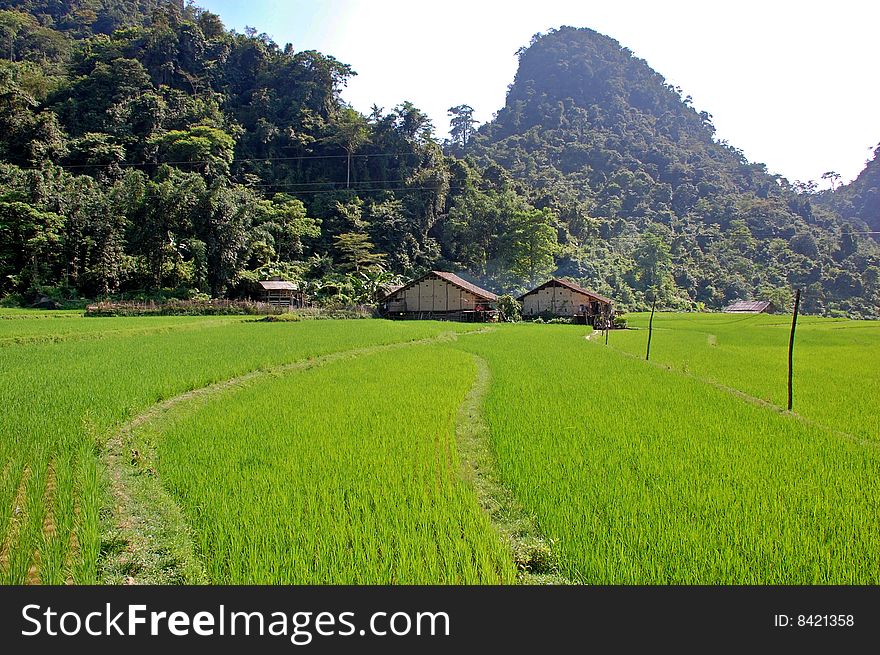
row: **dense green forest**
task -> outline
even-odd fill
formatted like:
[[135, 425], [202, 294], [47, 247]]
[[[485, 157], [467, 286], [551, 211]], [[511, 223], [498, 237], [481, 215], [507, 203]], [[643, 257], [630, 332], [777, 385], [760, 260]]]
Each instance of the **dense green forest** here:
[[809, 184], [792, 183], [747, 160], [739, 150], [715, 139], [711, 114], [695, 110], [686, 96], [615, 41], [591, 30], [566, 27], [535, 38], [520, 54], [520, 67], [503, 109], [473, 137], [470, 149], [477, 161], [497, 164], [533, 189], [531, 201], [559, 217], [561, 244], [560, 271], [630, 304], [640, 305], [656, 291], [666, 307], [688, 308], [697, 303], [716, 308], [735, 298], [766, 297], [786, 306], [793, 287], [804, 287], [806, 310], [817, 313], [877, 314], [879, 261], [877, 243], [858, 228], [840, 220]]
[[623, 308], [642, 308], [656, 296], [666, 308], [717, 308], [736, 298], [765, 297], [786, 305], [794, 286], [805, 287], [805, 310], [816, 313], [874, 316], [880, 300], [880, 250], [863, 225], [877, 226], [877, 159], [870, 180], [825, 195], [775, 176], [714, 136], [710, 117], [614, 40], [587, 29], [562, 28], [538, 37], [519, 53], [520, 67], [504, 106], [490, 123], [478, 127], [467, 104], [450, 107], [451, 138], [441, 141], [427, 115], [407, 100], [363, 115], [341, 101], [340, 92], [356, 71], [329, 55], [277, 45], [265, 33], [228, 31], [216, 15], [189, 4], [156, 0], [0, 0], [0, 297], [25, 304], [44, 294], [57, 299], [115, 296], [241, 296], [255, 279], [273, 275], [298, 281], [319, 301], [340, 304], [370, 301], [379, 285], [435, 268], [454, 270], [497, 291], [518, 292], [552, 274], [570, 277], [615, 298]]

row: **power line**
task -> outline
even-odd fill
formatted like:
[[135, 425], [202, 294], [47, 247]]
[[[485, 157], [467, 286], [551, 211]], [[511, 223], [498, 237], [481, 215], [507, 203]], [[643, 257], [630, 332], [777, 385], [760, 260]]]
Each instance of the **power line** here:
[[[406, 180], [368, 180], [352, 183], [348, 186], [342, 186], [342, 182], [307, 182], [293, 183], [283, 182], [246, 185], [250, 188], [266, 189], [297, 188], [293, 193], [302, 194], [334, 193], [347, 190], [374, 192], [423, 191], [437, 191], [439, 187], [388, 187], [378, 188], [361, 186], [375, 184], [405, 184]], [[231, 164], [240, 163], [335, 159], [346, 159], [350, 155], [309, 155], [286, 157], [249, 158], [233, 159]], [[167, 165], [178, 166], [216, 163], [209, 160], [198, 160], [194, 161], [177, 161], [130, 163], [116, 163], [121, 168], [132, 168]], [[352, 159], [360, 158], [365, 159], [376, 157], [424, 157], [423, 153], [401, 152], [351, 154]], [[672, 237], [688, 237], [703, 238], [723, 236], [725, 230], [719, 230], [719, 234], [712, 233], [674, 232]], [[75, 164], [65, 165], [53, 164], [54, 167], [64, 170], [102, 167], [109, 164]], [[510, 180], [529, 184], [535, 182], [559, 181], [561, 177], [554, 176], [525, 180]], [[786, 238], [785, 235], [774, 232], [749, 232], [751, 237], [771, 237]], [[854, 235], [880, 235], [880, 231], [850, 231]], [[330, 189], [298, 189], [298, 187], [327, 186], [340, 185]], [[445, 190], [460, 190], [470, 188], [467, 186], [447, 186]], [[39, 167], [18, 167], [22, 170], [43, 170]], [[808, 232], [801, 232], [791, 236], [798, 236], [812, 233]]]
[[308, 194], [335, 193], [347, 191], [376, 192], [418, 191], [427, 191], [456, 190], [468, 188], [461, 186], [439, 187], [404, 187], [382, 188], [347, 188], [343, 186], [338, 188], [330, 189], [311, 190], [307, 189], [293, 191], [294, 194]]
[[[97, 168], [114, 165], [123, 168], [134, 168], [167, 165], [174, 165], [178, 166], [187, 165], [210, 164], [217, 163], [217, 160], [189, 160], [185, 161], [170, 161], [130, 163], [121, 162], [82, 164], [51, 164], [55, 167], [65, 170], [72, 169]], [[339, 155], [308, 155], [285, 157], [248, 158], [233, 159], [228, 164], [262, 162], [291, 161], [327, 159], [347, 159], [349, 154]], [[400, 152], [385, 152], [383, 153], [375, 153], [355, 154], [351, 155], [351, 159], [382, 157], [425, 157], [426, 153]], [[33, 167], [18, 167], [22, 170], [42, 170], [42, 167], [31, 166]]]
[[[718, 231], [718, 234], [710, 233], [673, 233], [673, 236], [679, 237], [688, 236], [700, 237], [723, 236], [728, 230]], [[780, 238], [786, 238], [786, 235], [775, 232], [751, 232], [749, 236], [756, 237], [761, 237], [776, 236]], [[858, 235], [867, 234], [880, 234], [878, 231], [851, 231], [850, 234]], [[813, 234], [809, 232], [800, 232], [796, 234]]]
[[[269, 182], [260, 184], [250, 185], [250, 188], [279, 187], [319, 186], [342, 185], [342, 190], [358, 185], [377, 184], [407, 184], [407, 179], [394, 179], [390, 180], [365, 180], [358, 182], [353, 181], [347, 188], [344, 182], [305, 182], [293, 183], [283, 182], [273, 183]], [[360, 189], [363, 190], [372, 190], [370, 189]], [[463, 187], [455, 187], [458, 188], [465, 188]]]

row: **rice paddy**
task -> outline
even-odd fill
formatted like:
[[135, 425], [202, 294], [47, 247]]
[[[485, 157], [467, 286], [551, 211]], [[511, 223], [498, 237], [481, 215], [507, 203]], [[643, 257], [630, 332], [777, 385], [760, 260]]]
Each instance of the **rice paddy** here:
[[[582, 583], [806, 584], [877, 583], [880, 579], [880, 450], [871, 442], [856, 441], [755, 404], [710, 385], [621, 355], [596, 343], [585, 344], [577, 328], [566, 326], [521, 326], [489, 339], [461, 341], [461, 346], [480, 353], [492, 365], [494, 381], [486, 409], [502, 477], [520, 501], [535, 516], [544, 535], [556, 542], [564, 576]], [[510, 358], [509, 352], [527, 338], [530, 347]]]
[[214, 397], [184, 418], [168, 422], [165, 434], [153, 437], [159, 445], [157, 470], [189, 516], [212, 583], [222, 583], [405, 584], [513, 582], [514, 571], [504, 547], [459, 474], [459, 463], [453, 438], [455, 414], [472, 381], [475, 366], [467, 354], [434, 346], [384, 352], [338, 362]]
[[[94, 338], [68, 341], [28, 342], [0, 347], [0, 463], [0, 582], [10, 584], [69, 581], [89, 584], [99, 580], [98, 561], [101, 549], [100, 511], [112, 502], [106, 495], [107, 481], [100, 464], [101, 450], [114, 428], [156, 402], [252, 371], [343, 350], [435, 337], [450, 330], [467, 330], [470, 326], [388, 324], [376, 321], [280, 323], [256, 323], [204, 320], [211, 325], [192, 330], [193, 319], [178, 321], [181, 328], [142, 333], [145, 319], [109, 319], [117, 322], [93, 328], [91, 320], [72, 316], [58, 319], [34, 319], [40, 326], [27, 325], [26, 319], [10, 319], [14, 329], [33, 334], [46, 323], [77, 322], [69, 331], [91, 331]], [[62, 564], [46, 567], [42, 562], [52, 554], [64, 552]], [[133, 320], [135, 332], [129, 335], [124, 328]], [[42, 530], [47, 520], [54, 522], [54, 530]]]
[[[257, 324], [238, 317], [172, 317], [85, 319], [73, 313], [1, 312], [0, 329], [0, 583], [80, 584], [124, 581], [194, 581], [184, 573], [151, 578], [148, 569], [184, 565], [142, 557], [113, 570], [114, 551], [138, 551], [137, 533], [176, 533], [191, 551], [194, 567], [210, 583], [404, 584], [511, 583], [518, 580], [513, 547], [463, 473], [455, 435], [458, 410], [477, 377], [476, 355], [486, 362], [491, 377], [483, 407], [493, 477], [510, 492], [550, 544], [559, 574], [574, 583], [877, 584], [880, 580], [880, 324], [801, 318], [795, 361], [795, 416], [778, 410], [784, 404], [788, 324], [784, 317], [657, 315], [650, 364], [643, 362], [645, 330], [612, 331], [607, 348], [600, 339], [585, 340], [588, 328], [560, 325], [477, 325], [372, 320]], [[125, 506], [140, 502], [165, 506], [142, 525]]]
[[[681, 372], [731, 387], [782, 408], [787, 406], [787, 355], [791, 318], [783, 315], [679, 314], [656, 314], [651, 349], [651, 361]], [[880, 321], [856, 321], [801, 316], [798, 321], [794, 354], [794, 410], [799, 414], [828, 427], [867, 439], [880, 439], [880, 374]], [[609, 346], [641, 357], [645, 354], [648, 314], [636, 314], [629, 320], [636, 330], [615, 331], [609, 335]]]

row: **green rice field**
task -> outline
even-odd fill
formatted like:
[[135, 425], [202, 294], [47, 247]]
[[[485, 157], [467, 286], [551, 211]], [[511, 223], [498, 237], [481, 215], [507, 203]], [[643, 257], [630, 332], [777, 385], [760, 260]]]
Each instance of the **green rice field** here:
[[[792, 317], [775, 315], [735, 315], [659, 314], [655, 316], [651, 350], [651, 361], [699, 378], [729, 386], [780, 407], [787, 406], [787, 350]], [[827, 427], [868, 439], [880, 439], [880, 322], [801, 316], [798, 320], [794, 353], [794, 411]], [[649, 314], [635, 314], [629, 323], [638, 329], [612, 332], [609, 336], [609, 346], [642, 357], [645, 353]]]
[[[795, 412], [784, 412], [789, 321], [786, 317], [676, 314], [655, 315], [651, 362], [644, 362], [647, 315], [630, 316], [631, 329], [611, 331], [608, 341], [580, 325], [487, 325], [369, 320], [264, 323], [241, 317], [85, 318], [74, 312], [0, 312], [0, 580], [4, 584], [184, 583], [331, 584], [506, 584], [531, 581], [529, 571], [574, 584], [879, 584], [880, 565], [880, 323], [800, 317], [795, 354]], [[523, 564], [524, 523], [550, 553]], [[469, 459], [475, 443], [485, 451], [477, 466]]]

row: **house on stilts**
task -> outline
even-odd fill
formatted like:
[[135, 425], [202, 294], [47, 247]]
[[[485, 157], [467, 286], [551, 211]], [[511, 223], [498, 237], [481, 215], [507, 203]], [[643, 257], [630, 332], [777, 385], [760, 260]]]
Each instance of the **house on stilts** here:
[[519, 301], [522, 305], [522, 314], [524, 318], [548, 317], [560, 317], [571, 318], [576, 323], [588, 324], [597, 329], [603, 329], [612, 325], [614, 313], [614, 304], [612, 300], [565, 280], [554, 278], [518, 297]]
[[257, 282], [258, 293], [256, 295], [257, 300], [275, 307], [284, 309], [301, 308], [306, 305], [307, 299], [305, 295], [293, 282], [276, 279], [264, 280]]
[[380, 302], [380, 312], [384, 317], [394, 319], [423, 319], [446, 320], [469, 322], [493, 322], [498, 320], [497, 298], [495, 294], [467, 281], [452, 273], [441, 271], [431, 271], [399, 288], [391, 290]]

